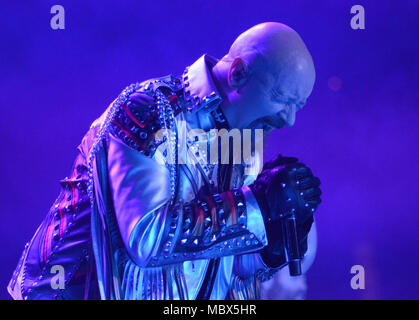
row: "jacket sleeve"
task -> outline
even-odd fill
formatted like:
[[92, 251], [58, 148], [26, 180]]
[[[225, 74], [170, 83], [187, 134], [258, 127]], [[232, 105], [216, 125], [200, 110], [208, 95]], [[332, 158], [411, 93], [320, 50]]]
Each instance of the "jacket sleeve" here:
[[139, 96], [134, 107], [129, 101], [117, 116], [113, 131], [110, 135], [108, 151], [108, 167], [115, 212], [123, 242], [130, 256], [141, 267], [152, 267], [178, 263], [186, 260], [205, 259], [256, 251], [267, 244], [265, 229], [257, 204], [249, 188], [245, 187], [218, 194], [204, 195], [186, 203], [179, 202], [170, 205], [170, 176], [159, 152], [155, 147], [150, 150], [149, 146], [155, 142], [147, 141], [143, 144], [140, 138], [151, 137], [158, 128], [157, 123], [154, 128], [138, 126], [139, 120], [144, 120], [144, 110], [150, 110], [151, 101], [144, 97]]

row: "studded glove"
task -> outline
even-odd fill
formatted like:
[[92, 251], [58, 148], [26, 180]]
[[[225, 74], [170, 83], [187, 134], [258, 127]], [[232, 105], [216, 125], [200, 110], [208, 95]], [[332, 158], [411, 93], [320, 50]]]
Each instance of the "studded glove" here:
[[283, 157], [280, 154], [275, 160], [266, 164], [261, 173], [256, 180], [250, 187], [254, 194], [260, 206], [265, 223], [268, 239], [268, 246], [263, 249], [261, 253], [265, 263], [272, 267], [278, 267], [286, 263], [283, 234], [281, 218], [292, 212], [296, 215], [297, 231], [300, 247], [300, 253], [303, 254], [307, 251], [307, 236], [313, 221], [313, 213], [322, 200], [320, 198], [321, 192], [319, 188], [320, 182], [319, 178], [314, 177], [310, 169], [295, 158]]

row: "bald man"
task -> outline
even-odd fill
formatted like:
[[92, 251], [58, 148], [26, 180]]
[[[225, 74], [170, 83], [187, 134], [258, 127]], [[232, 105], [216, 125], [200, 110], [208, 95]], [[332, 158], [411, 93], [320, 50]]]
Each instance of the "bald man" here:
[[27, 244], [8, 288], [13, 299], [259, 299], [267, 295], [260, 291], [263, 284], [289, 263], [290, 257], [286, 249], [284, 219], [292, 216], [295, 220], [298, 252], [302, 255], [308, 251], [307, 238], [313, 222], [313, 214], [320, 202], [319, 178], [314, 177], [310, 169], [295, 158], [281, 156], [263, 165], [260, 139], [272, 130], [294, 125], [296, 112], [303, 107], [313, 88], [315, 73], [311, 56], [297, 32], [282, 24], [270, 22], [258, 25], [246, 31], [235, 40], [228, 53], [220, 60], [204, 55], [184, 71], [181, 77], [169, 76], [130, 85], [111, 104], [104, 114], [94, 122], [79, 146], [71, 176], [61, 181], [62, 191], [31, 241]]

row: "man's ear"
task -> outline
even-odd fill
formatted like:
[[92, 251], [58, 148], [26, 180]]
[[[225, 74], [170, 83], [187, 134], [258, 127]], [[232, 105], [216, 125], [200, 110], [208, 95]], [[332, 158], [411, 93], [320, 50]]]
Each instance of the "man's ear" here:
[[247, 82], [249, 75], [249, 70], [248, 66], [245, 61], [240, 58], [235, 58], [230, 67], [228, 78], [229, 85], [234, 89], [237, 90], [241, 88]]

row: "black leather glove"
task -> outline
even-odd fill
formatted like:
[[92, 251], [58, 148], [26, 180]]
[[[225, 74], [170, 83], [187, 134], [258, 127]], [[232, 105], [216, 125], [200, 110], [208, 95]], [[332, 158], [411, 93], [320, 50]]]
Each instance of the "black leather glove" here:
[[260, 206], [265, 223], [268, 239], [268, 246], [262, 250], [262, 257], [267, 265], [274, 267], [279, 267], [286, 263], [282, 225], [281, 218], [292, 212], [296, 215], [297, 231], [300, 247], [300, 253], [303, 254], [307, 251], [307, 236], [313, 222], [313, 213], [321, 201], [320, 198], [321, 192], [319, 188], [320, 182], [318, 178], [314, 177], [310, 169], [303, 164], [298, 162], [297, 158], [282, 157], [280, 154], [275, 160], [267, 163], [254, 183], [250, 186]]

